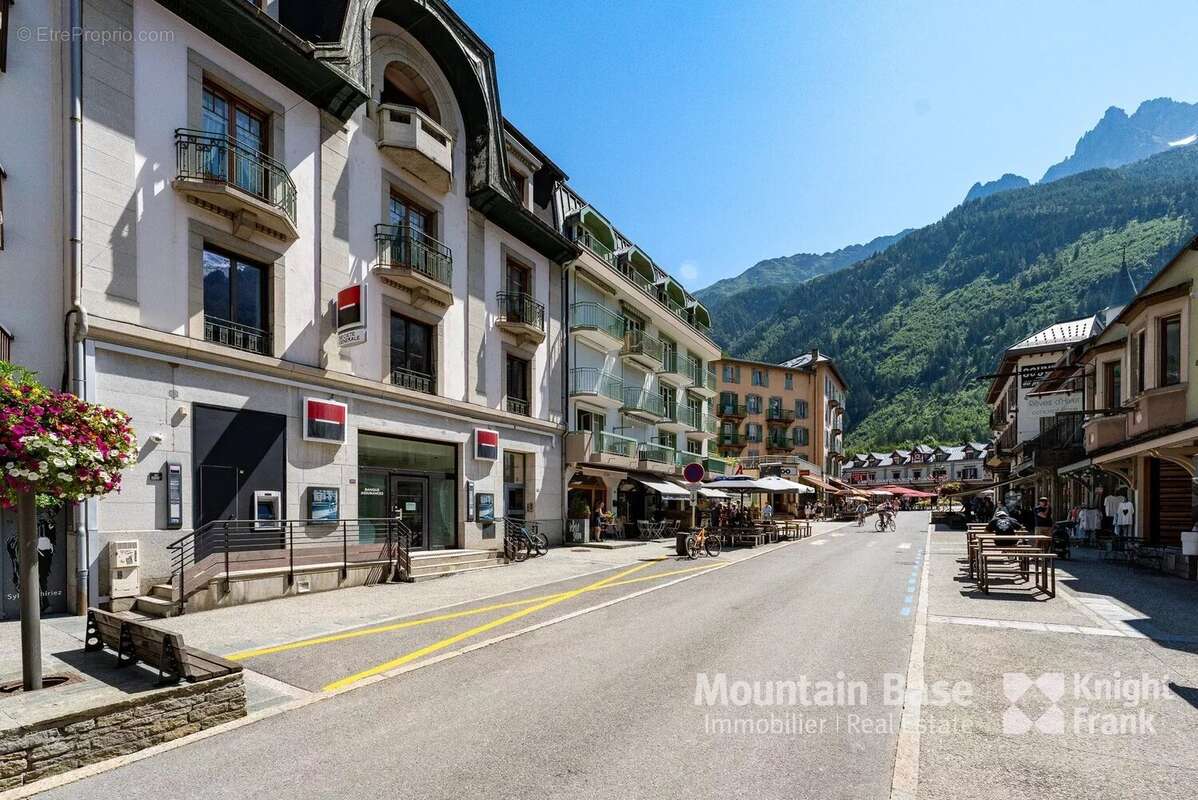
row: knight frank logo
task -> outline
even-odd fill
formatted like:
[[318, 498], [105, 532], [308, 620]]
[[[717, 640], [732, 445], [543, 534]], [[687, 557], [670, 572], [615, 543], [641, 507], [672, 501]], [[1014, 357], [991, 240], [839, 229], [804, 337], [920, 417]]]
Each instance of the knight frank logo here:
[[[1022, 735], [1033, 729], [1045, 734], [1062, 734], [1065, 728], [1064, 712], [1058, 704], [1065, 693], [1065, 677], [1063, 673], [1044, 673], [1034, 680], [1024, 673], [1004, 673], [1003, 678], [1003, 692], [1010, 705], [1003, 714], [1002, 723], [1003, 733], [1009, 735]], [[1028, 710], [1039, 713], [1034, 717], [1028, 714]]]
[[1068, 677], [1062, 673], [1044, 673], [1033, 679], [1025, 673], [1004, 673], [1003, 692], [1009, 704], [1002, 717], [1002, 732], [1007, 735], [1041, 734], [1054, 735], [1069, 733], [1079, 736], [1110, 735], [1155, 735], [1155, 705], [1174, 699], [1168, 675], [1158, 677], [1146, 674], [1124, 675], [1117, 671], [1106, 675], [1078, 673]]

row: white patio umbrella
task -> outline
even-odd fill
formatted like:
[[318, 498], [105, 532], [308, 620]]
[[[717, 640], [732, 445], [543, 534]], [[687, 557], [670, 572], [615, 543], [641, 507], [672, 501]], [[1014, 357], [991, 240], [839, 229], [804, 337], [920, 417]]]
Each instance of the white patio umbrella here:
[[777, 493], [814, 493], [814, 488], [783, 478], [776, 476], [767, 476], [756, 480], [756, 483], [762, 487], [766, 491]]

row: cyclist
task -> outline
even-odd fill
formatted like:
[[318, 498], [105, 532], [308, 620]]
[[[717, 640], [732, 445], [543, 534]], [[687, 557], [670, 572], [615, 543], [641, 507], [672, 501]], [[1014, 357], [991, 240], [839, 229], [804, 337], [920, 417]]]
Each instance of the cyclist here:
[[864, 526], [866, 516], [868, 512], [868, 506], [864, 499], [859, 501], [857, 508], [857, 526]]
[[879, 517], [880, 515], [883, 530], [892, 525], [895, 511], [892, 501], [886, 499], [879, 507]]

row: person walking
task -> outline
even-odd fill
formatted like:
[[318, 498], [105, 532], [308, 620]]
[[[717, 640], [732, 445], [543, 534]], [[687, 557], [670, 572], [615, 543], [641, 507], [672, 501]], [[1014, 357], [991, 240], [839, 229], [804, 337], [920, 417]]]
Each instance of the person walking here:
[[1052, 510], [1048, 498], [1041, 496], [1033, 511], [1034, 531], [1036, 535], [1052, 536], [1053, 520]]

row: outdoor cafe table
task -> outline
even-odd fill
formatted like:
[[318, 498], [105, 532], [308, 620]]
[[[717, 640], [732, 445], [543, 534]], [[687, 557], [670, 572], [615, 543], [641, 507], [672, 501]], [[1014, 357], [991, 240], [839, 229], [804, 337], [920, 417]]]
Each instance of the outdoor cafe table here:
[[1053, 536], [1047, 535], [1038, 535], [1025, 533], [1007, 534], [1000, 534], [979, 532], [971, 533], [968, 546], [969, 572], [971, 578], [976, 578], [982, 550], [999, 549], [1014, 547], [1021, 542], [1027, 543], [1038, 551], [1045, 552], [1050, 548]]

